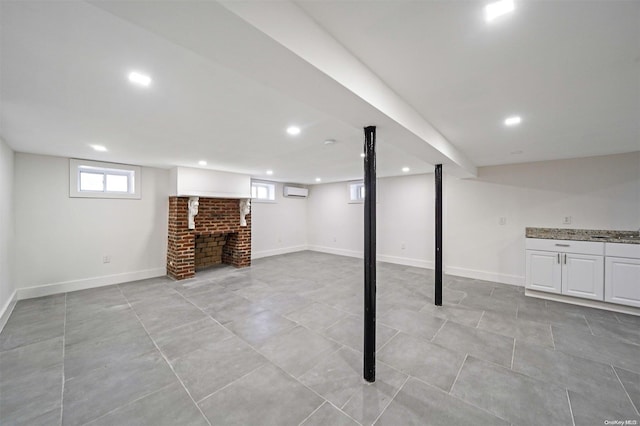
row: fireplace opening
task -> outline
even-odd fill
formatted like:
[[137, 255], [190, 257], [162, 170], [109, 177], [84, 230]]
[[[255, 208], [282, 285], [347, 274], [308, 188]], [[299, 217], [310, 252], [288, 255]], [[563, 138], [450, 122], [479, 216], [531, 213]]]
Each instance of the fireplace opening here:
[[223, 253], [229, 234], [219, 234], [215, 235], [196, 235], [195, 240], [195, 249], [194, 253], [195, 261], [195, 270], [196, 272], [200, 270], [225, 263]]

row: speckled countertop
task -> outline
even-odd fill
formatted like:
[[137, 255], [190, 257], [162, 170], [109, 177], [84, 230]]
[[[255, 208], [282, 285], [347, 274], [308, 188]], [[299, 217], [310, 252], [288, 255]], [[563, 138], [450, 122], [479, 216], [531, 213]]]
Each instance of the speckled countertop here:
[[593, 241], [632, 244], [640, 244], [640, 231], [634, 231], [604, 230], [580, 229], [541, 228], [527, 227], [525, 236], [529, 238], [567, 240], [582, 241]]

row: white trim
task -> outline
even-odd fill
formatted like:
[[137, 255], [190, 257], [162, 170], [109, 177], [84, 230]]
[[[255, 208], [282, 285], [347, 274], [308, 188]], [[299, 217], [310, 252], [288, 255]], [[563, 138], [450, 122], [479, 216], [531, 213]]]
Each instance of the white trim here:
[[378, 261], [396, 264], [415, 267], [427, 269], [434, 269], [434, 262], [421, 259], [384, 255], [378, 254], [377, 259]]
[[[377, 254], [377, 261], [422, 268], [433, 269], [433, 262], [420, 259], [408, 258], [379, 254]], [[308, 250], [332, 254], [358, 258], [363, 258], [363, 252], [352, 250], [335, 248], [323, 246], [313, 246], [308, 246]]]
[[352, 250], [335, 248], [323, 246], [309, 245], [307, 250], [338, 255], [359, 258], [363, 258], [363, 252]]
[[600, 309], [633, 315], [640, 316], [640, 308], [615, 304], [593, 300], [578, 298], [559, 294], [555, 294], [529, 289], [525, 288], [525, 295], [531, 297], [548, 300], [567, 303], [575, 305]]
[[17, 289], [17, 299], [20, 300], [51, 295], [80, 290], [122, 283], [144, 279], [157, 277], [166, 275], [166, 267], [109, 275], [89, 278], [48, 284], [43, 285]]
[[12, 294], [0, 311], [0, 332], [2, 331], [8, 320], [14, 308], [17, 301], [17, 290], [14, 290]]
[[525, 277], [516, 275], [504, 274], [492, 272], [456, 267], [445, 266], [444, 269], [447, 274], [469, 278], [482, 280], [524, 287]]
[[268, 204], [277, 204], [279, 203], [275, 200], [271, 200], [254, 198], [250, 198], [251, 202], [251, 203]]
[[252, 259], [258, 259], [278, 255], [297, 252], [308, 250], [307, 245], [299, 245], [297, 246], [293, 246], [275, 249], [259, 251], [252, 251]]

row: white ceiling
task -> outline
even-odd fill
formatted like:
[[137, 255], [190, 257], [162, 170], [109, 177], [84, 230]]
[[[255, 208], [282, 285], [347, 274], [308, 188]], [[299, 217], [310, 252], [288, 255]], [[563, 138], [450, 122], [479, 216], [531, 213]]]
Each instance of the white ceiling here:
[[[216, 2], [1, 2], [0, 135], [16, 151], [167, 167], [180, 166], [198, 167], [198, 160], [207, 160], [208, 168], [245, 173], [264, 178], [266, 169], [274, 169], [274, 180], [309, 183], [321, 176], [324, 182], [353, 179], [362, 175], [362, 126], [373, 124], [379, 127], [378, 173], [382, 176], [398, 175], [402, 166], [410, 166], [413, 173], [428, 172], [436, 162], [457, 167], [450, 154], [437, 152], [415, 129], [359, 96], [345, 83], [323, 73], [271, 33], [267, 34]], [[516, 12], [489, 25], [482, 20], [482, 2], [447, 1], [409, 2], [395, 0], [364, 2], [299, 2], [299, 8], [396, 93], [398, 100], [409, 105], [476, 166], [640, 151], [640, 1], [516, 2]], [[149, 89], [131, 86], [125, 77], [133, 68], [149, 73], [154, 81]], [[516, 112], [524, 119], [518, 128], [504, 128], [501, 120]], [[295, 138], [283, 131], [290, 124], [299, 124], [304, 131]], [[108, 153], [93, 152], [89, 144], [106, 145]], [[328, 138], [338, 141], [332, 146], [322, 144]], [[290, 32], [299, 30], [283, 21]]]

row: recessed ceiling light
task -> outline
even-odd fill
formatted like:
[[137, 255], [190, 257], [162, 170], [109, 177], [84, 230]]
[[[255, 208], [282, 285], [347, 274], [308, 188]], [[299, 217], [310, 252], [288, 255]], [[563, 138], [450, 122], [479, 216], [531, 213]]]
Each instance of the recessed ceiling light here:
[[273, 175], [273, 170], [266, 170], [266, 174], [269, 175]]
[[293, 135], [297, 135], [299, 134], [301, 130], [299, 127], [295, 126], [291, 126], [286, 129], [286, 130], [288, 134]]
[[323, 180], [319, 177], [318, 177], [316, 178], [315, 179], [316, 182], [320, 182]]
[[504, 124], [507, 126], [515, 126], [521, 123], [521, 121], [522, 121], [520, 116], [512, 116], [505, 119]]
[[486, 22], [491, 22], [500, 16], [511, 12], [515, 10], [515, 5], [513, 0], [501, 0], [485, 5], [485, 18]]
[[408, 167], [403, 167], [402, 170], [402, 172], [406, 172], [405, 173], [410, 171], [410, 168]]
[[326, 139], [324, 142], [325, 145], [331, 145], [336, 143], [337, 142], [333, 139]]
[[201, 160], [197, 163], [201, 166], [205, 166], [207, 165], [207, 161], [203, 160]]
[[106, 152], [107, 150], [107, 148], [101, 145], [90, 145], [95, 151], [102, 152]]
[[361, 153], [360, 156], [362, 158], [363, 158], [367, 155], [365, 153]]
[[128, 78], [131, 83], [146, 87], [150, 85], [152, 80], [151, 80], [150, 76], [134, 71], [130, 73], [129, 72]]

